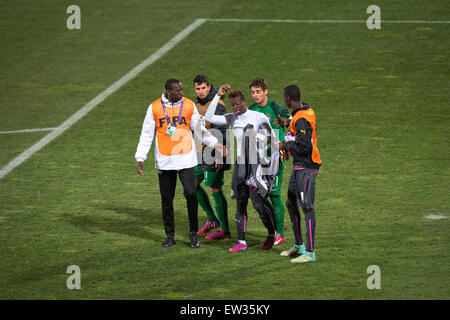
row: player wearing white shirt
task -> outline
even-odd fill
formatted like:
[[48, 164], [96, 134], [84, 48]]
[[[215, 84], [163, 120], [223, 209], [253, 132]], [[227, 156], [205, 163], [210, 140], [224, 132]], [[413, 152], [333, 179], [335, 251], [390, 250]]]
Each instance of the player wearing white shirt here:
[[[245, 98], [241, 92], [237, 90], [230, 92], [228, 96], [233, 113], [222, 115], [215, 115], [215, 110], [220, 97], [223, 96], [230, 87], [229, 85], [222, 85], [211, 103], [205, 116], [206, 120], [214, 124], [222, 125], [226, 124], [232, 129], [237, 141], [237, 161], [234, 167], [232, 182], [232, 198], [236, 200], [236, 227], [239, 241], [234, 247], [229, 249], [229, 252], [235, 252], [244, 251], [249, 249], [245, 240], [245, 236], [247, 221], [247, 211], [248, 199], [250, 198], [254, 207], [268, 231], [268, 235], [265, 241], [259, 248], [265, 250], [272, 248], [274, 241], [275, 229], [274, 224], [273, 213], [270, 208], [265, 205], [264, 198], [257, 192], [249, 187], [246, 183], [246, 177], [241, 176], [241, 172], [245, 170], [246, 165], [243, 161], [250, 156], [246, 151], [246, 147], [243, 141], [245, 134], [244, 130], [251, 126], [256, 132], [263, 126], [270, 128], [270, 123], [267, 117], [261, 113], [247, 109]], [[276, 135], [272, 134], [273, 138]]]

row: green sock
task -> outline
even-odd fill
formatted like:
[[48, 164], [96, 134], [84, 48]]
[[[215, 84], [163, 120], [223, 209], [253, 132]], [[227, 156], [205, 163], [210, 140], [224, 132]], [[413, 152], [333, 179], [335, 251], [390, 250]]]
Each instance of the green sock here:
[[224, 195], [223, 191], [213, 192], [212, 194], [215, 204], [214, 206], [216, 210], [219, 221], [221, 225], [221, 227], [224, 232], [225, 233], [229, 233], [228, 216], [227, 208], [228, 209], [227, 201]]
[[196, 189], [196, 193], [198, 200], [199, 204], [206, 214], [207, 218], [210, 222], [213, 222], [217, 220], [210, 202], [207, 192], [200, 186]]
[[273, 209], [275, 222], [275, 225], [277, 233], [279, 233], [281, 237], [284, 237], [284, 222], [285, 208], [282, 201], [280, 196], [271, 196], [270, 198], [273, 205]]

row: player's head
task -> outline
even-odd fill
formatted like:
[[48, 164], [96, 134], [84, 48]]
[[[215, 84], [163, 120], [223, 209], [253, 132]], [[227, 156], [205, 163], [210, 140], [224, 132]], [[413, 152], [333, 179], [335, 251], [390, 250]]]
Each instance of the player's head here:
[[183, 87], [180, 81], [176, 79], [171, 78], [166, 81], [165, 85], [166, 95], [168, 100], [172, 102], [176, 102], [182, 99], [183, 95]]
[[244, 96], [241, 91], [237, 90], [232, 90], [228, 95], [229, 101], [231, 105], [232, 110], [234, 114], [239, 115], [244, 113], [247, 111], [246, 102]]
[[261, 106], [265, 106], [267, 104], [268, 94], [268, 90], [266, 81], [262, 78], [255, 78], [251, 83], [249, 87], [253, 98], [254, 102]]
[[198, 98], [203, 99], [207, 97], [210, 92], [211, 88], [211, 86], [208, 79], [205, 75], [197, 75], [194, 79], [193, 81], [194, 85], [194, 90]]
[[284, 89], [283, 93], [284, 99], [286, 106], [292, 108], [293, 106], [301, 104], [301, 93], [300, 88], [296, 85], [290, 85], [285, 88]]

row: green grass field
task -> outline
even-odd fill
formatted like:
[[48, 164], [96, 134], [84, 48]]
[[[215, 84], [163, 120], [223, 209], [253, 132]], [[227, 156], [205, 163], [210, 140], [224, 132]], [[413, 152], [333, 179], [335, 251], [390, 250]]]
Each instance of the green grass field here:
[[[305, 299], [450, 299], [449, 185], [450, 161], [449, 24], [382, 23], [381, 30], [368, 30], [365, 23], [277, 23], [208, 21], [48, 145], [0, 180], [0, 299]], [[311, 104], [317, 115], [318, 144], [323, 162], [317, 181], [316, 202], [317, 221], [316, 242], [317, 263], [302, 265], [293, 264], [278, 254], [294, 242], [286, 211], [287, 244], [264, 253], [257, 249], [265, 237], [265, 230], [254, 209], [249, 210], [248, 252], [232, 255], [226, 250], [236, 242], [234, 223], [235, 202], [228, 197], [232, 239], [219, 242], [202, 241], [200, 250], [189, 249], [187, 212], [179, 183], [175, 204], [177, 245], [167, 249], [160, 247], [164, 239], [159, 192], [151, 147], [143, 178], [136, 174], [134, 155], [148, 104], [162, 94], [164, 82], [171, 76], [183, 81], [187, 98], [195, 99], [191, 81], [197, 73], [207, 74], [214, 84], [230, 83], [234, 89], [241, 89], [251, 103], [248, 85], [258, 75], [268, 80], [271, 99], [282, 103], [282, 89], [293, 82], [302, 88], [303, 100]], [[0, 22], [0, 131], [56, 127], [198, 18], [286, 19], [307, 20], [367, 20], [370, 1], [205, 1], [76, 1], [81, 9], [81, 30], [66, 29], [66, 8], [72, 1], [1, 1]], [[379, 1], [382, 20], [449, 20], [449, 1]], [[48, 133], [48, 132], [0, 134], [0, 169]], [[81, 290], [68, 290], [66, 267], [77, 264], [81, 270]], [[381, 290], [369, 290], [366, 285], [370, 264], [381, 268]], [[285, 169], [283, 196], [284, 200], [292, 164], [291, 160]], [[225, 190], [229, 196], [231, 171], [226, 174]], [[444, 216], [439, 220], [427, 219], [428, 214]], [[206, 215], [199, 209], [199, 220], [202, 225]]]

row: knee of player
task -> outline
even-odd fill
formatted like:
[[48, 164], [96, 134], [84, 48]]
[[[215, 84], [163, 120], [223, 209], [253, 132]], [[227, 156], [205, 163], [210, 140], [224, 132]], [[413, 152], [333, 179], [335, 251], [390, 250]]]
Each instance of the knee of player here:
[[195, 182], [195, 187], [196, 189], [200, 187], [203, 180], [200, 179], [196, 179]]
[[293, 208], [297, 205], [290, 200], [290, 199], [287, 199], [285, 203], [285, 206], [288, 208]]
[[252, 200], [252, 204], [255, 209], [263, 208], [264, 206], [264, 202], [262, 201], [256, 200]]
[[183, 193], [185, 198], [188, 199], [186, 200], [193, 199], [194, 197], [196, 198], [197, 196], [195, 188], [194, 190], [190, 191], [186, 191]]
[[260, 202], [261, 204], [261, 201], [253, 200], [251, 200], [253, 206], [258, 205]]

